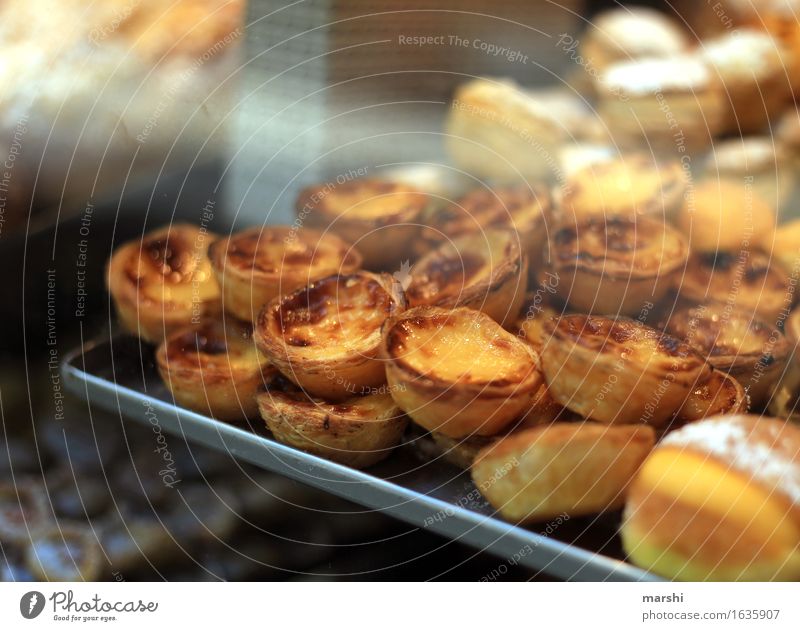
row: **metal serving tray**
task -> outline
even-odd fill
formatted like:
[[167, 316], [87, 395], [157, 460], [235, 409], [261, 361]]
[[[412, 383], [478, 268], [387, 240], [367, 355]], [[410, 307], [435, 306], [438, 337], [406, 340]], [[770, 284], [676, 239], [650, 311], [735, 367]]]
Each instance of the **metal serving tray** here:
[[163, 430], [229, 453], [233, 456], [368, 507], [382, 511], [405, 521], [498, 556], [498, 573], [511, 564], [522, 565], [547, 575], [565, 579], [594, 581], [623, 580], [649, 581], [661, 579], [624, 561], [618, 535], [619, 516], [613, 514], [590, 519], [570, 519], [561, 524], [544, 524], [530, 529], [516, 526], [500, 519], [478, 493], [467, 474], [440, 460], [427, 461], [419, 457], [411, 446], [404, 444], [384, 462], [363, 472], [322, 459], [276, 442], [261, 423], [232, 425], [177, 407], [156, 373], [152, 348], [128, 336], [115, 335], [89, 343], [67, 356], [61, 368], [65, 385], [73, 393], [104, 409], [115, 411], [132, 420], [148, 423], [145, 413], [156, 415]]

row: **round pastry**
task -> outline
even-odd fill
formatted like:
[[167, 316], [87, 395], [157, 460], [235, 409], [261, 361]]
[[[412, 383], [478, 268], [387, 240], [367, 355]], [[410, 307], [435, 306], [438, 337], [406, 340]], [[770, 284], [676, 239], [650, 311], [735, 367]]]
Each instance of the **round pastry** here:
[[489, 436], [500, 432], [529, 408], [542, 381], [538, 368], [539, 356], [530, 346], [505, 330], [484, 313], [464, 308], [450, 310], [433, 307], [416, 307], [388, 320], [384, 326], [382, 352], [387, 361], [386, 373], [392, 396], [400, 407], [418, 424], [430, 431], [436, 431], [454, 438], [474, 435]]
[[794, 298], [794, 292], [788, 277], [781, 268], [771, 265], [768, 257], [760, 253], [748, 253], [743, 251], [738, 254], [721, 253], [692, 255], [680, 284], [681, 295], [696, 304], [712, 302], [721, 303], [751, 315], [771, 325], [776, 325], [785, 311], [790, 308]]
[[604, 128], [600, 119], [590, 107], [588, 101], [572, 87], [558, 86], [549, 86], [525, 90], [527, 95], [540, 106], [550, 112], [569, 140], [594, 141], [607, 140], [607, 133], [604, 137]]
[[429, 196], [423, 192], [404, 184], [377, 179], [357, 179], [338, 184], [325, 183], [309, 187], [300, 192], [296, 205], [297, 222], [307, 221], [309, 226], [337, 234], [346, 242], [353, 245], [363, 257], [364, 265], [372, 269], [392, 268], [411, 254], [414, 240], [419, 236], [420, 220], [429, 202]]
[[546, 223], [552, 212], [553, 204], [552, 197], [548, 189], [542, 186], [531, 186], [524, 183], [512, 186], [475, 189], [451, 203], [439, 208], [428, 217], [427, 223], [429, 227], [422, 231], [429, 243], [438, 244], [451, 238], [470, 233], [480, 233], [492, 227], [513, 229], [524, 253], [540, 258], [546, 238]]
[[455, 92], [445, 125], [445, 139], [447, 152], [455, 165], [475, 177], [502, 182], [518, 182], [522, 179], [533, 182], [555, 178], [551, 156], [556, 155], [558, 146], [564, 141], [565, 133], [556, 116], [549, 108], [510, 80], [475, 79], [459, 86]]
[[446, 242], [417, 261], [411, 269], [410, 282], [405, 290], [410, 306], [433, 306], [452, 307], [463, 306], [482, 311], [501, 324], [516, 319], [524, 300], [527, 283], [527, 258], [522, 254], [518, 235], [511, 230], [491, 228], [481, 232], [464, 234]]
[[646, 147], [674, 155], [676, 151], [691, 152], [707, 148], [721, 128], [725, 113], [723, 92], [714, 75], [703, 61], [693, 56], [674, 56], [669, 58], [622, 61], [612, 65], [599, 77], [596, 83], [600, 98], [598, 109], [609, 128], [616, 144], [639, 149]]
[[50, 526], [35, 537], [27, 549], [25, 562], [28, 569], [38, 581], [70, 582], [79, 581], [92, 582], [100, 579], [102, 557], [99, 544], [91, 528], [82, 524], [61, 522]]
[[472, 478], [477, 488], [503, 517], [515, 523], [533, 523], [553, 518], [563, 514], [573, 517], [593, 514], [623, 507], [626, 490], [641, 464], [655, 445], [654, 429], [644, 425], [607, 426], [595, 423], [579, 423], [558, 423], [539, 428], [516, 432], [493, 443], [479, 453], [472, 467]]
[[312, 395], [331, 400], [339, 400], [350, 397], [354, 391], [380, 386], [386, 379], [383, 363], [377, 357], [381, 339], [380, 328], [387, 318], [405, 309], [406, 300], [400, 284], [385, 274], [379, 275], [366, 272], [329, 276], [284, 296], [273, 299], [261, 312], [255, 326], [254, 337], [257, 346], [284, 375]]
[[[800, 14], [800, 3], [796, 0], [766, 0], [758, 3], [751, 3], [751, 10], [749, 14], [749, 25], [755, 29], [765, 29], [779, 42], [782, 49], [786, 54], [786, 66], [785, 73], [791, 78], [796, 77], [797, 69], [800, 62], [800, 23], [797, 18]], [[793, 82], [790, 87], [796, 96], [799, 87]]]
[[229, 318], [224, 322], [206, 320], [196, 327], [189, 327], [176, 331], [159, 346], [156, 355], [157, 366], [162, 379], [177, 403], [192, 410], [226, 421], [251, 418], [257, 415], [255, 395], [264, 382], [275, 372], [264, 355], [257, 349], [252, 337], [252, 329], [250, 325]]
[[550, 392], [557, 402], [585, 418], [611, 424], [630, 423], [645, 423], [659, 428], [667, 422], [697, 384], [705, 382], [710, 376], [711, 368], [691, 347], [675, 338], [630, 319], [580, 315], [568, 315], [545, 323], [545, 331], [548, 337], [542, 352], [542, 369]]
[[[706, 175], [712, 179], [722, 178], [724, 182], [743, 182], [746, 188], [752, 188], [752, 192], [749, 196], [769, 205], [773, 211], [772, 215], [767, 214], [766, 219], [773, 215], [783, 207], [787, 199], [791, 196], [795, 177], [794, 169], [787, 165], [783, 151], [769, 136], [747, 136], [717, 141], [705, 167]], [[705, 184], [705, 193], [713, 204], [714, 197], [713, 184], [710, 192]], [[726, 220], [728, 209], [726, 205], [724, 209]], [[761, 208], [754, 208], [751, 212], [759, 212]], [[723, 193], [717, 191], [718, 196], [723, 198]], [[743, 195], [742, 199], [747, 200], [748, 195]], [[735, 199], [724, 201], [728, 204]]]
[[559, 192], [561, 198], [566, 191], [566, 182], [576, 174], [592, 166], [610, 162], [617, 159], [619, 154], [609, 140], [605, 142], [577, 142], [563, 145], [559, 150], [558, 159], [563, 177]]
[[629, 489], [622, 530], [623, 546], [633, 563], [670, 579], [697, 581], [755, 581], [800, 579], [800, 454], [800, 429], [781, 420], [747, 415], [729, 415], [691, 423], [665, 437], [646, 460]]
[[109, 261], [107, 273], [107, 285], [115, 304], [118, 316], [125, 329], [149, 342], [158, 343], [176, 329], [198, 321], [205, 316], [214, 316], [221, 312], [220, 290], [207, 255], [209, 242], [215, 238], [212, 234], [191, 225], [176, 224], [149, 233], [140, 240], [131, 241], [118, 248]]
[[675, 161], [658, 164], [648, 157], [641, 155], [631, 155], [594, 164], [574, 174], [565, 182], [562, 206], [567, 215], [574, 215], [578, 220], [592, 216], [631, 216], [644, 214], [663, 219], [671, 218], [681, 206], [688, 182], [680, 163]]
[[768, 397], [771, 390], [782, 374], [791, 354], [792, 346], [780, 330], [753, 318], [750, 313], [737, 311], [726, 306], [710, 304], [687, 309], [679, 309], [671, 315], [666, 328], [667, 332], [688, 344], [704, 357], [714, 367], [729, 374], [743, 385], [754, 407], [762, 404]]
[[699, 183], [688, 197], [679, 215], [678, 224], [680, 228], [688, 237], [693, 251], [710, 253], [719, 252], [737, 252], [750, 249], [756, 243], [770, 240], [775, 226], [775, 212], [752, 188], [733, 180], [722, 178], [715, 178]]
[[51, 515], [48, 498], [43, 488], [31, 479], [22, 479], [18, 477], [12, 482], [0, 482], [0, 541], [23, 546], [28, 545], [35, 536], [50, 523]]
[[743, 386], [736, 378], [725, 372], [715, 369], [704, 383], [698, 384], [687, 397], [676, 415], [676, 422], [680, 425], [690, 422], [694, 422], [708, 417], [726, 414], [739, 414], [746, 413], [749, 408], [749, 398]]
[[209, 249], [209, 256], [221, 287], [223, 306], [226, 312], [244, 321], [253, 322], [263, 306], [278, 295], [286, 294], [315, 280], [336, 273], [350, 273], [360, 268], [362, 263], [361, 255], [332, 233], [322, 233], [309, 229], [284, 226], [267, 226], [246, 230], [212, 243]]
[[702, 59], [709, 64], [724, 86], [726, 97], [724, 131], [739, 134], [762, 131], [768, 124], [770, 119], [780, 113], [790, 97], [790, 85], [787, 75], [787, 58], [780, 44], [768, 34], [758, 30], [744, 28], [702, 42], [699, 52]]
[[778, 226], [774, 233], [771, 247], [767, 250], [771, 252], [773, 259], [791, 279], [797, 279], [800, 275], [800, 218]]
[[625, 7], [606, 10], [593, 17], [582, 37], [580, 48], [581, 55], [589, 63], [595, 71], [602, 71], [615, 62], [635, 59], [671, 57], [689, 51], [689, 39], [686, 32], [672, 19], [663, 13], [647, 7]]
[[646, 217], [634, 218], [590, 216], [573, 222], [565, 219], [551, 234], [550, 245], [553, 269], [559, 280], [557, 288], [559, 296], [578, 311], [611, 315], [635, 315], [640, 313], [644, 305], [658, 302], [680, 277], [688, 259], [689, 251], [687, 242], [677, 230], [658, 220]]
[[398, 444], [409, 420], [396, 405], [385, 385], [362, 396], [354, 396], [336, 404], [310, 398], [290, 382], [277, 378], [268, 384], [265, 391], [257, 396], [260, 413], [270, 431], [281, 442], [336, 462], [358, 468], [368, 467], [386, 458]]

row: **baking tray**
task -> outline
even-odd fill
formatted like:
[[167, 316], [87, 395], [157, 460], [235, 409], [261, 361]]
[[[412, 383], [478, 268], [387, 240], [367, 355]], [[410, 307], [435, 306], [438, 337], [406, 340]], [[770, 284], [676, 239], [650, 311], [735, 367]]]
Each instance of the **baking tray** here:
[[154, 414], [162, 430], [231, 454], [232, 456], [440, 534], [498, 557], [497, 577], [511, 565], [524, 566], [548, 576], [573, 580], [596, 581], [646, 581], [663, 580], [624, 561], [617, 530], [620, 516], [615, 513], [589, 519], [570, 519], [561, 524], [551, 523], [528, 528], [519, 527], [499, 519], [475, 489], [468, 474], [440, 460], [420, 459], [411, 442], [423, 439], [411, 437], [385, 461], [363, 472], [322, 459], [274, 441], [261, 421], [237, 425], [220, 422], [177, 406], [157, 375], [152, 347], [126, 335], [109, 335], [84, 345], [65, 357], [61, 370], [66, 388], [101, 408], [117, 412], [127, 419], [148, 423]]

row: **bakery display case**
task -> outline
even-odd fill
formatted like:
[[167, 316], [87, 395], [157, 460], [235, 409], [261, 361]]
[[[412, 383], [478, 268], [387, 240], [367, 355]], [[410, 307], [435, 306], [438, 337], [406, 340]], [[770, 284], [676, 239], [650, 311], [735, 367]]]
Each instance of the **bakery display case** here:
[[44, 16], [35, 3], [5, 2], [0, 37], [9, 61], [0, 76], [0, 149], [7, 148], [6, 179], [0, 183], [0, 258], [10, 273], [0, 314], [7, 323], [0, 383], [4, 449], [0, 449], [0, 569], [7, 580], [341, 580], [398, 579], [636, 581], [800, 581], [800, 366], [798, 129], [800, 3], [782, 1], [697, 3], [560, 1], [450, 4], [428, 0], [184, 1], [64, 2]]

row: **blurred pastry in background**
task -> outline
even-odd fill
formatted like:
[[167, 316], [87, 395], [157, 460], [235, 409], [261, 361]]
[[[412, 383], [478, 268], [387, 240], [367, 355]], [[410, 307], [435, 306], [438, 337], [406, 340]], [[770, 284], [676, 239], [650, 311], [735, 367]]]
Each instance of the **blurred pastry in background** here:
[[625, 147], [641, 150], [645, 148], [674, 157], [709, 147], [723, 126], [725, 113], [724, 94], [718, 79], [706, 63], [694, 56], [684, 55], [658, 59], [645, 59], [633, 61], [621, 61], [609, 66], [596, 82], [599, 97], [598, 110], [605, 121], [615, 142]]
[[614, 63], [620, 61], [628, 61], [647, 58], [659, 58], [670, 57], [687, 52], [691, 43], [688, 33], [681, 27], [680, 23], [664, 13], [648, 7], [635, 6], [610, 9], [593, 16], [581, 38], [580, 51], [582, 56], [596, 71], [601, 72]]
[[445, 123], [446, 147], [450, 157], [456, 165], [478, 178], [493, 178], [501, 182], [554, 180], [557, 176], [554, 170], [558, 147], [567, 136], [555, 113], [511, 80], [475, 79], [458, 87], [455, 93]]
[[738, 253], [755, 249], [761, 244], [771, 244], [776, 219], [774, 210], [748, 182], [718, 177], [711, 177], [694, 186], [686, 197], [677, 222], [679, 227], [688, 238], [693, 252], [712, 254], [718, 252]]
[[774, 231], [773, 239], [770, 247], [764, 246], [771, 254], [774, 260], [790, 278], [796, 280], [800, 275], [800, 219], [796, 219], [780, 225]]
[[780, 42], [775, 40], [767, 33], [750, 29], [741, 29], [700, 43], [699, 55], [709, 65], [723, 86], [725, 93], [725, 113], [722, 131], [739, 134], [756, 133], [764, 130], [770, 120], [786, 106], [791, 94], [789, 83], [793, 68], [789, 58], [782, 49]]
[[359, 252], [332, 233], [290, 226], [264, 226], [247, 229], [212, 243], [209, 248], [209, 256], [222, 291], [223, 309], [234, 317], [252, 323], [264, 305], [278, 295], [288, 293], [315, 280], [336, 273], [349, 273], [361, 268], [362, 258]]
[[297, 217], [295, 225], [300, 226], [304, 224], [323, 232], [332, 232], [354, 247], [362, 255], [364, 264], [368, 269], [379, 271], [394, 271], [399, 264], [410, 257], [414, 243], [419, 235], [422, 218], [430, 202], [430, 198], [426, 193], [405, 184], [376, 178], [365, 178], [346, 181], [317, 184], [303, 189], [296, 200], [295, 209]]
[[682, 204], [688, 185], [687, 177], [678, 161], [657, 162], [651, 157], [641, 154], [632, 154], [592, 164], [574, 173], [564, 184], [562, 200], [562, 211], [566, 216], [573, 215], [579, 219], [595, 216], [625, 216], [646, 215], [666, 220], [673, 218]]
[[770, 257], [759, 252], [748, 252], [743, 250], [736, 252], [721, 252], [714, 254], [693, 254], [690, 258], [680, 283], [680, 293], [682, 297], [697, 304], [715, 303], [725, 305], [730, 309], [737, 308], [741, 311], [775, 327], [790, 310], [794, 300], [794, 289], [788, 276], [779, 265], [773, 265]]
[[[784, 151], [770, 136], [744, 136], [716, 141], [704, 169], [706, 177], [712, 180], [720, 178], [726, 181], [738, 181], [740, 185], [752, 190], [752, 194], [760, 200], [767, 203], [775, 212], [779, 213], [793, 192], [796, 181], [796, 173], [791, 163], [787, 161]], [[751, 209], [755, 213], [767, 214], [762, 207]], [[765, 226], [766, 234], [761, 236], [769, 237], [769, 228]]]

